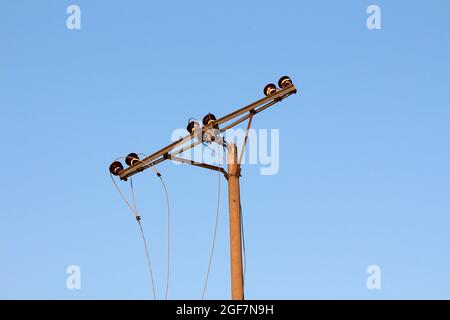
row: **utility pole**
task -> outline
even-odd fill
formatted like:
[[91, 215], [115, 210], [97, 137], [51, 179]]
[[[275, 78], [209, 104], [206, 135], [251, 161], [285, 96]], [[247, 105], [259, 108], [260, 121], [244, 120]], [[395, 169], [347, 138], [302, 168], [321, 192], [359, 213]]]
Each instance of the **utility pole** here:
[[244, 294], [243, 289], [244, 283], [242, 261], [242, 251], [241, 228], [240, 199], [240, 189], [239, 182], [240, 174], [239, 165], [237, 162], [237, 145], [230, 143], [227, 146], [228, 174], [229, 211], [230, 243], [231, 278], [232, 300], [244, 300]]
[[[272, 83], [265, 86], [264, 91], [265, 97], [230, 113], [218, 119], [210, 113], [203, 118], [203, 127], [195, 120], [189, 122], [187, 127], [188, 135], [170, 144], [142, 159], [135, 153], [130, 153], [126, 158], [127, 168], [124, 168], [121, 162], [116, 160], [110, 165], [109, 170], [111, 174], [117, 176], [124, 181], [133, 176], [166, 160], [171, 160], [207, 169], [221, 172], [228, 181], [229, 207], [230, 242], [231, 285], [232, 300], [244, 300], [244, 281], [242, 261], [241, 216], [240, 190], [239, 183], [241, 170], [239, 161], [237, 147], [234, 143], [226, 142], [220, 135], [229, 129], [249, 119], [248, 129], [250, 129], [252, 117], [297, 92], [296, 88], [289, 77], [283, 75], [278, 82], [278, 87]], [[226, 171], [221, 167], [184, 158], [179, 155], [203, 143], [216, 143], [226, 145], [227, 153], [228, 170]], [[245, 150], [245, 141], [243, 148]]]

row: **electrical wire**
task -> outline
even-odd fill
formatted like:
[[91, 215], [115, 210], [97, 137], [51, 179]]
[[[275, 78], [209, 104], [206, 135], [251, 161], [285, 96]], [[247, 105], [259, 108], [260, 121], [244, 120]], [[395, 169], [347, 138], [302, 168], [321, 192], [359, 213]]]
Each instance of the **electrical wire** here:
[[[132, 196], [133, 205], [130, 204], [124, 195], [121, 191], [111, 173], [110, 175], [111, 179], [116, 189], [125, 203], [127, 204], [134, 216], [139, 226], [140, 231], [144, 245], [147, 262], [149, 271], [152, 288], [153, 296], [154, 300], [157, 300], [152, 267], [149, 252], [148, 246], [143, 229], [141, 222], [141, 218], [137, 209], [135, 199], [134, 190], [133, 186], [132, 179], [130, 179], [130, 184]], [[114, 161], [116, 161], [125, 157], [121, 158], [117, 159]]]
[[[151, 280], [153, 295], [154, 299], [157, 299], [154, 280], [153, 273], [149, 251], [149, 248], [142, 225], [141, 221], [141, 217], [137, 209], [134, 188], [133, 181], [130, 177], [130, 184], [132, 199], [132, 203], [131, 205], [117, 184], [112, 174], [110, 173], [111, 179], [115, 188], [123, 200], [129, 208], [133, 214], [139, 226], [142, 239], [144, 244], [148, 267]], [[162, 176], [155, 167], [151, 168], [154, 170], [161, 182], [163, 187], [166, 199], [167, 208], [168, 212], [167, 214], [168, 218], [168, 235], [167, 239], [168, 243], [167, 256], [167, 273], [165, 293], [165, 299], [167, 299], [168, 295], [170, 276], [170, 232], [171, 216], [169, 196], [168, 191], [166, 185]], [[116, 161], [126, 158], [124, 157], [120, 157], [114, 161]]]
[[[152, 169], [159, 179], [163, 187], [165, 195], [167, 208], [167, 262], [166, 277], [165, 300], [169, 299], [168, 298], [168, 296], [170, 277], [170, 251], [171, 219], [171, 213], [169, 196], [167, 187], [161, 174], [157, 169], [155, 166], [151, 166]], [[141, 156], [147, 157], [147, 155], [143, 153], [139, 153], [138, 155], [143, 155]]]
[[140, 219], [138, 220], [137, 220], [144, 245], [147, 261], [150, 275], [152, 287], [153, 295], [155, 301], [157, 298], [155, 288], [154, 280], [151, 263], [148, 246], [147, 243], [143, 229], [142, 224]]
[[165, 298], [167, 301], [168, 295], [169, 286], [170, 272], [170, 235], [171, 215], [170, 204], [169, 197], [166, 185], [163, 179], [161, 174], [157, 171], [157, 176], [159, 177], [160, 181], [161, 182], [165, 193], [167, 208], [168, 211], [167, 214], [168, 223], [167, 240], [167, 270], [166, 286], [165, 293]]
[[141, 218], [138, 212], [135, 199], [135, 195], [134, 191], [133, 182], [132, 178], [130, 178], [130, 185], [132, 197], [133, 204], [135, 211], [137, 215], [136, 220], [139, 226], [141, 235], [143, 240], [146, 255], [150, 276], [151, 280], [154, 299], [155, 300], [157, 299], [156, 294], [154, 280], [152, 269], [151, 262], [149, 254], [149, 250], [141, 222]]
[[150, 274], [151, 281], [154, 300], [158, 299], [157, 298], [155, 288], [153, 275], [150, 257], [149, 255], [149, 251], [146, 239], [144, 233], [142, 225], [140, 220], [137, 220], [144, 245], [147, 261]]
[[[138, 216], [137, 212], [136, 212], [135, 208], [132, 207], [124, 195], [121, 191], [116, 182], [112, 174], [110, 172], [110, 177], [112, 181], [115, 188], [121, 197], [122, 199], [126, 204], [134, 215], [135, 218], [139, 217]], [[121, 157], [115, 160], [116, 161], [117, 161], [126, 157]]]
[[219, 219], [220, 206], [221, 184], [221, 172], [218, 172], [218, 194], [217, 201], [216, 214], [215, 223], [214, 227], [212, 244], [208, 263], [208, 267], [206, 275], [201, 299], [203, 300], [206, 292], [207, 286], [213, 258], [215, 247], [217, 232], [218, 223]]
[[[220, 206], [221, 182], [221, 173], [219, 170], [218, 175], [218, 193], [217, 200], [216, 215], [213, 233], [213, 237], [212, 242], [211, 249], [208, 262], [208, 266], [205, 278], [205, 282], [203, 287], [201, 299], [204, 300], [205, 295], [207, 287], [212, 264], [213, 257], [214, 255], [218, 224], [219, 220]], [[202, 145], [206, 147], [214, 153], [214, 154], [218, 154], [223, 162], [218, 164], [221, 166], [222, 163], [225, 163], [225, 159], [223, 155], [218, 151], [213, 149], [206, 143], [202, 141]], [[223, 146], [225, 149], [225, 140]], [[191, 119], [188, 120], [191, 121]]]

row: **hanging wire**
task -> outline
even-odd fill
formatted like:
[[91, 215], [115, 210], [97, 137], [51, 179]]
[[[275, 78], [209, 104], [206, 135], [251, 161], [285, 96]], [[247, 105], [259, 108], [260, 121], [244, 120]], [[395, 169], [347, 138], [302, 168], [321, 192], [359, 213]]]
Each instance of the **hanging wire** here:
[[169, 284], [170, 274], [170, 235], [171, 215], [170, 204], [169, 197], [166, 185], [163, 179], [161, 174], [157, 171], [157, 176], [158, 176], [162, 184], [165, 193], [167, 208], [168, 229], [167, 232], [167, 243], [168, 247], [167, 252], [167, 275], [166, 282], [165, 297], [166, 301], [168, 297]]
[[[130, 204], [118, 186], [112, 174], [110, 174], [111, 179], [116, 189], [125, 203], [127, 204], [134, 216], [139, 226], [140, 231], [144, 245], [146, 256], [150, 277], [152, 287], [153, 297], [155, 301], [157, 299], [152, 268], [147, 241], [146, 240], [141, 222], [141, 218], [137, 209], [135, 200], [133, 184], [130, 178], [130, 183], [131, 191], [132, 195], [133, 205]], [[117, 161], [124, 158], [123, 157], [114, 160]]]
[[208, 281], [214, 253], [216, 240], [219, 217], [220, 207], [221, 184], [221, 172], [218, 172], [218, 191], [216, 213], [215, 223], [214, 227], [212, 244], [208, 263], [208, 267], [206, 275], [201, 299], [203, 300], [206, 292]]
[[155, 288], [154, 279], [152, 269], [151, 262], [149, 254], [149, 251], [146, 239], [144, 233], [141, 221], [139, 220], [137, 220], [144, 245], [147, 261], [150, 274], [150, 275], [152, 286], [154, 300], [158, 299], [157, 298]]
[[[171, 219], [171, 213], [169, 196], [167, 187], [161, 174], [157, 169], [155, 166], [151, 166], [152, 171], [156, 174], [160, 181], [163, 187], [165, 195], [167, 208], [167, 220], [168, 224], [167, 233], [167, 258], [166, 279], [165, 298], [167, 301], [168, 297], [169, 286], [170, 276], [170, 251]], [[143, 153], [138, 153], [138, 155], [143, 155], [141, 156], [147, 157], [147, 155]]]
[[[110, 172], [110, 177], [112, 181], [115, 188], [121, 197], [122, 199], [126, 204], [134, 215], [135, 218], [139, 217], [138, 216], [137, 212], [136, 214], [136, 209], [131, 206], [127, 199], [121, 191], [116, 182], [112, 174]], [[120, 160], [125, 158], [126, 157], [121, 157], [114, 160], [116, 161]]]
[[151, 280], [154, 299], [155, 301], [156, 299], [156, 294], [154, 280], [149, 252], [147, 243], [141, 222], [141, 218], [138, 212], [135, 199], [135, 195], [134, 191], [133, 182], [132, 178], [130, 178], [130, 183], [132, 198], [133, 204], [135, 211], [136, 215], [136, 220], [138, 223], [143, 241], [144, 243], [145, 251], [147, 259], [148, 266]]
[[[141, 217], [137, 209], [136, 204], [133, 183], [133, 181], [130, 177], [130, 182], [131, 190], [133, 205], [131, 205], [127, 199], [118, 186], [112, 174], [110, 174], [111, 179], [116, 189], [133, 214], [139, 225], [140, 230], [141, 234], [144, 244], [149, 270], [151, 280], [154, 299], [156, 299], [156, 294], [154, 280], [148, 246], [143, 229], [141, 221]], [[168, 211], [168, 240], [167, 263], [167, 276], [166, 281], [165, 300], [168, 296], [169, 281], [170, 277], [170, 215], [171, 217], [170, 208], [170, 204], [168, 192], [167, 188], [163, 179], [161, 175], [154, 166], [152, 167], [162, 183], [165, 194]], [[120, 157], [114, 161], [116, 161], [126, 158], [124, 157]], [[142, 155], [142, 153], [139, 154]]]

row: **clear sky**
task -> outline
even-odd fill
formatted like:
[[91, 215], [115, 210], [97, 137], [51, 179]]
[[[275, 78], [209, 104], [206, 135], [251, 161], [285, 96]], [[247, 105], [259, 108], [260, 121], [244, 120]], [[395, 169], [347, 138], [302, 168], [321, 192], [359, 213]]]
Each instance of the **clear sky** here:
[[[113, 159], [131, 152], [149, 153], [167, 144], [174, 129], [185, 127], [188, 117], [202, 118], [208, 111], [220, 116], [262, 97], [263, 86], [288, 73], [298, 88], [300, 93], [255, 117], [254, 128], [280, 128], [280, 170], [275, 176], [260, 176], [258, 165], [244, 166], [241, 185], [247, 252], [246, 298], [253, 299], [335, 299], [450, 298], [450, 2], [446, 0], [418, 1], [233, 1], [30, 1], [4, 0], [0, 2], [0, 144], [2, 151], [0, 189], [0, 298], [77, 299], [152, 299], [144, 253], [137, 224], [112, 186], [107, 168]], [[170, 161], [159, 166], [169, 189], [173, 217], [171, 299], [200, 299], [210, 249], [217, 194], [217, 174], [197, 168], [173, 165]], [[159, 180], [149, 173], [135, 178], [137, 197], [150, 247], [159, 298], [165, 286], [166, 222], [165, 199]], [[226, 184], [222, 181], [222, 200], [216, 250], [206, 298], [223, 299], [230, 297], [228, 233], [228, 210]], [[66, 29], [67, 7], [73, 3], [81, 7], [81, 30]], [[382, 30], [368, 30], [366, 8], [373, 3], [380, 6]], [[66, 269], [70, 264], [81, 267], [81, 290], [68, 290]], [[366, 268], [372, 264], [381, 268], [381, 290], [368, 290]]]

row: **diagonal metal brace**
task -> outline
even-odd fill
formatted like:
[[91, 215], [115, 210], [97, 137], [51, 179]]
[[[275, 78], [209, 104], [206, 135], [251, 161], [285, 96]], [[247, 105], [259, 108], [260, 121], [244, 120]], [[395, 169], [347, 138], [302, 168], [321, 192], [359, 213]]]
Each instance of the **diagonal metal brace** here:
[[185, 159], [180, 157], [169, 155], [167, 155], [167, 159], [173, 160], [178, 162], [195, 166], [205, 168], [210, 170], [217, 171], [223, 173], [225, 178], [228, 180], [228, 173], [221, 167], [208, 164], [191, 160]]

